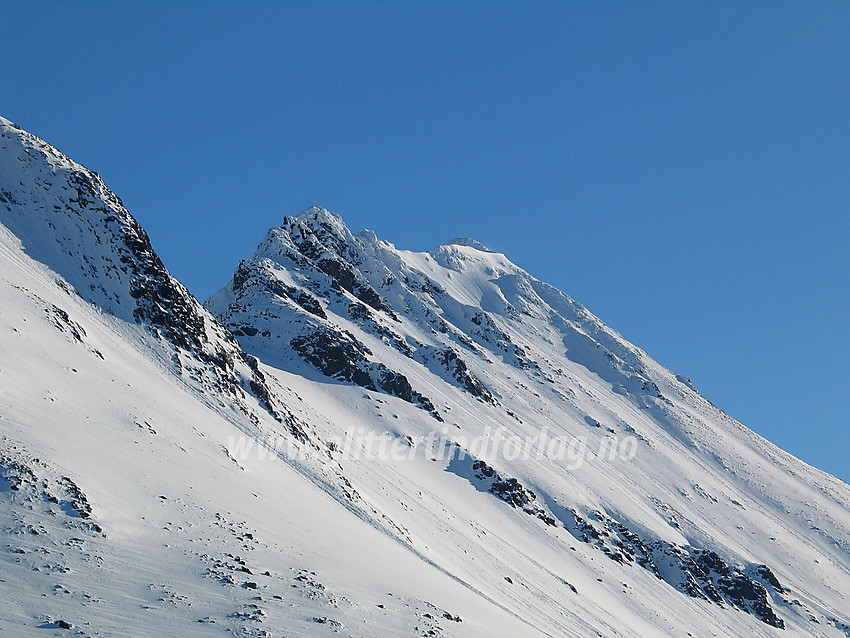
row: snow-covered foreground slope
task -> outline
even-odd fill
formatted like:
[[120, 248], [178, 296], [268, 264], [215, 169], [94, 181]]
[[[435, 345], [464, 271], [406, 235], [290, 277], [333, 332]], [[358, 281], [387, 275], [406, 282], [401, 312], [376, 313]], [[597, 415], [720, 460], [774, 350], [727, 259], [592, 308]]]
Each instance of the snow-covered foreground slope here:
[[241, 264], [232, 282], [206, 304], [221, 324], [163, 269], [138, 225], [95, 175], [3, 119], [0, 123], [0, 397], [0, 632], [12, 635], [92, 635], [609, 636], [850, 635], [850, 487], [777, 449], [709, 404], [682, 378], [665, 370], [566, 296], [470, 240], [456, 240], [425, 255], [398, 250], [367, 231], [353, 236], [338, 216], [314, 208], [270, 231], [254, 258]]
[[[78, 228], [67, 204], [41, 217], [21, 202], [25, 193], [50, 204], [49, 196], [8, 170], [24, 154], [47, 179], [60, 179], [67, 157], [51, 157], [25, 145], [38, 143], [4, 122], [0, 270], [0, 543], [0, 632], [4, 635], [64, 635], [66, 624], [83, 635], [321, 635], [345, 627], [360, 635], [411, 635], [444, 621], [450, 605], [462, 614], [459, 635], [478, 635], [491, 619], [518, 635], [525, 631], [523, 623], [416, 556], [368, 522], [356, 506], [339, 506], [341, 478], [332, 470], [317, 466], [308, 443], [299, 463], [235, 461], [226, 446], [235, 435], [284, 436], [297, 443], [297, 417], [279, 420], [237, 388], [217, 386], [218, 369], [207, 370], [193, 349], [177, 347], [143, 316], [137, 325], [131, 311], [110, 313], [78, 296], [67, 283], [84, 281], [74, 260], [53, 271], [29, 257], [62, 254], [62, 248], [36, 238], [41, 225], [45, 235], [70, 218], [73, 231]], [[120, 234], [80, 232], [73, 245], [96, 245], [106, 261], [121, 262]], [[205, 322], [210, 341], [228, 346], [228, 337], [190, 296], [185, 305]], [[118, 307], [132, 307], [132, 297], [116, 285], [102, 287]], [[293, 393], [276, 387], [274, 401], [300, 403]], [[187, 310], [172, 314], [176, 331], [186, 318]], [[97, 213], [86, 217], [83, 227], [97, 226]], [[9, 228], [26, 229], [24, 244]]]

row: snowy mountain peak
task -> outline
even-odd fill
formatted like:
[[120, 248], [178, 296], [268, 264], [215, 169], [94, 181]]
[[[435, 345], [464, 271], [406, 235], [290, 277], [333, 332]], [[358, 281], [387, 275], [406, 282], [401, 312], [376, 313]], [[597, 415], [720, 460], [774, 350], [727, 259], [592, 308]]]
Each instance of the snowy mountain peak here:
[[0, 128], [6, 129], [10, 129], [21, 132], [24, 132], [22, 128], [13, 122], [2, 116], [0, 116]]
[[[742, 497], [717, 497], [755, 490], [765, 471], [781, 482], [790, 458], [742, 428], [701, 397], [689, 382], [662, 367], [562, 292], [538, 280], [500, 255], [469, 239], [455, 240], [424, 254], [398, 250], [369, 232], [352, 235], [339, 216], [312, 210], [271, 231], [253, 260], [242, 263], [230, 284], [206, 304], [232, 330], [246, 350], [281, 370], [359, 387], [420, 409], [421, 419], [451, 426], [456, 446], [472, 456], [468, 465], [450, 463], [446, 469], [549, 525], [570, 530], [571, 537], [595, 548], [616, 562], [635, 562], [680, 593], [747, 612], [773, 628], [786, 625], [775, 606], [783, 604], [775, 597], [789, 577], [771, 557], [776, 548], [755, 547], [736, 522], [720, 535], [709, 525], [684, 523], [696, 510], [690, 494], [707, 494], [711, 507], [699, 515], [740, 521]], [[642, 449], [640, 467], [603, 461], [578, 468], [565, 478], [560, 465], [512, 463], [504, 458], [476, 457], [469, 441], [490, 435], [488, 428], [502, 428], [518, 437], [559, 431], [597, 448], [607, 441], [634, 441]], [[850, 529], [848, 520], [825, 525], [826, 537], [835, 541]], [[766, 455], [772, 461], [755, 471], [752, 459]], [[798, 497], [776, 496], [789, 507]], [[786, 483], [787, 495], [801, 488]], [[823, 495], [834, 498], [834, 483]]]
[[314, 206], [293, 217], [285, 217], [281, 226], [271, 229], [254, 255], [254, 259], [284, 257], [294, 251], [314, 256], [336, 254], [334, 255], [346, 254], [355, 247], [358, 243], [343, 221], [341, 217], [325, 209]]
[[453, 245], [471, 247], [483, 252], [493, 252], [486, 247], [486, 246], [474, 239], [465, 237], [458, 237], [445, 243], [443, 246], [449, 246]]
[[164, 269], [152, 251], [145, 232], [129, 215], [118, 198], [107, 189], [98, 175], [74, 162], [43, 141], [5, 122], [0, 128], [0, 220], [21, 242], [29, 255], [63, 276], [82, 297], [124, 320], [132, 321], [140, 303], [147, 303], [141, 290], [147, 278], [164, 279]]
[[315, 221], [321, 224], [331, 224], [343, 228], [345, 224], [341, 216], [323, 207], [315, 205], [306, 209], [294, 218], [307, 224], [311, 221]]
[[342, 218], [342, 217], [324, 208], [316, 206], [312, 206], [298, 215], [294, 217], [285, 218], [283, 226], [297, 227], [310, 230], [318, 236], [326, 236], [331, 235], [338, 239], [342, 239], [347, 240], [351, 237], [351, 233]]

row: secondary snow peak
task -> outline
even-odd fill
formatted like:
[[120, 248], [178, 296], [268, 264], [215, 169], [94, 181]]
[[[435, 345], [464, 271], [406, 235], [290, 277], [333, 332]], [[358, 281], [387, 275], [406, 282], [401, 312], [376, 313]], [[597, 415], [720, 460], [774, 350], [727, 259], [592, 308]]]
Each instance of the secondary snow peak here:
[[493, 252], [482, 243], [474, 239], [466, 237], [458, 237], [443, 244], [443, 246], [453, 246], [451, 245], [471, 247], [483, 252]]

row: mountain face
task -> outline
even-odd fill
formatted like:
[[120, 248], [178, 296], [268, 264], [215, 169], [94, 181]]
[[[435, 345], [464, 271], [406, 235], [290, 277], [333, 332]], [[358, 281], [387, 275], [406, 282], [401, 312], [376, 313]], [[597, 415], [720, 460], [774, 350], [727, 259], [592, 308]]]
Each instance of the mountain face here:
[[314, 207], [268, 231], [253, 257], [240, 263], [230, 282], [202, 306], [164, 268], [142, 229], [97, 176], [42, 141], [0, 118], [0, 530], [0, 591], [8, 602], [0, 612], [0, 630], [16, 635], [79, 635], [626, 636], [850, 636], [850, 487], [779, 450], [707, 402], [686, 378], [668, 371], [568, 297], [472, 239], [456, 239], [425, 254], [399, 250], [370, 231], [353, 234], [338, 215]]
[[84, 300], [119, 319], [145, 326], [151, 333], [168, 342], [174, 348], [174, 361], [227, 395], [229, 400], [250, 412], [248, 394], [254, 394], [264, 409], [281, 420], [264, 380], [254, 361], [246, 356], [228, 331], [222, 329], [183, 286], [170, 275], [152, 248], [146, 233], [99, 177], [36, 137], [0, 117], [0, 217], [6, 229], [14, 235], [31, 258], [47, 266]]

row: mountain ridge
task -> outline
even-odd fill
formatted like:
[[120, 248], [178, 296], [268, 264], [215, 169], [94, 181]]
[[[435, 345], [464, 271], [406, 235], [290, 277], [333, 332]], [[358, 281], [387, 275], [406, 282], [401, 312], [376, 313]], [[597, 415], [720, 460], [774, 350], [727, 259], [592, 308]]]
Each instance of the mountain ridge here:
[[[328, 277], [330, 284], [318, 295], [317, 275], [314, 272], [305, 278], [311, 285], [316, 307], [322, 314], [290, 304], [288, 311], [300, 323], [319, 322], [325, 325], [335, 313], [339, 335], [346, 335], [344, 341], [367, 342], [371, 333], [406, 358], [427, 365], [427, 355], [448, 345], [460, 346], [450, 357], [436, 358], [445, 367], [449, 359], [459, 362], [460, 369], [466, 374], [471, 368], [463, 357], [483, 358], [487, 364], [499, 350], [503, 356], [513, 348], [513, 366], [551, 382], [554, 375], [551, 365], [545, 372], [534, 356], [525, 356], [531, 348], [516, 345], [517, 337], [509, 337], [503, 322], [531, 315], [533, 308], [545, 299], [550, 312], [553, 304], [560, 312], [552, 312], [546, 320], [560, 322], [569, 362], [577, 363], [611, 385], [614, 392], [637, 402], [640, 409], [656, 409], [662, 424], [677, 425], [667, 431], [686, 445], [692, 445], [689, 430], [680, 428], [684, 423], [678, 419], [670, 419], [672, 402], [664, 394], [676, 394], [695, 402], [706, 412], [720, 412], [693, 389], [692, 383], [664, 369], [562, 293], [532, 278], [499, 254], [485, 259], [477, 246], [449, 243], [427, 253], [416, 254], [397, 250], [386, 242], [379, 244], [371, 234], [368, 243], [358, 243], [357, 236], [347, 231], [340, 217], [312, 207], [296, 218], [288, 218], [282, 227], [274, 229], [264, 242], [260, 258], [273, 254], [277, 268], [266, 270], [267, 275], [287, 277], [290, 272], [314, 268]], [[672, 582], [690, 595], [747, 609], [750, 603], [717, 592], [717, 581], [697, 583], [706, 567], [697, 564], [705, 556], [716, 557], [722, 574], [729, 574], [729, 567], [712, 549], [702, 555], [699, 549], [688, 549], [689, 543], [662, 541], [645, 542], [632, 532], [644, 526], [629, 515], [621, 515], [622, 521], [592, 510], [590, 519], [602, 522], [604, 532], [588, 524], [587, 514], [572, 510], [576, 521], [563, 523], [585, 542], [616, 534], [622, 535], [611, 547], [600, 541], [603, 553], [625, 560], [616, 548], [628, 548], [627, 554], [643, 554], [650, 570], [661, 578], [648, 548], [653, 542], [662, 542], [661, 554], [683, 555], [685, 563], [676, 569], [686, 575], [688, 586]], [[413, 314], [413, 321], [430, 325], [433, 334], [476, 335], [480, 340], [464, 341], [462, 337], [453, 345], [451, 339], [425, 344], [421, 332], [403, 336], [383, 333], [373, 323], [357, 321], [363, 317], [343, 307], [342, 299], [351, 297], [364, 301], [364, 294], [373, 309], [390, 317], [392, 326], [400, 331], [406, 320]], [[216, 295], [207, 304], [227, 326], [241, 315], [243, 323], [257, 325], [258, 317], [249, 315], [259, 307], [258, 315], [266, 314], [263, 298], [274, 298], [268, 286], [241, 307], [237, 300], [222, 305]], [[490, 283], [511, 278], [512, 295], [509, 302], [500, 286], [496, 295], [483, 284], [476, 289], [454, 287], [455, 297], [450, 304], [435, 303], [428, 307], [428, 299], [433, 300], [452, 296], [447, 290], [453, 286], [448, 280], [454, 273], [467, 274], [472, 269], [480, 284], [483, 279]], [[276, 315], [267, 328], [255, 335], [240, 335], [246, 349], [267, 360], [272, 334], [276, 340], [284, 334], [282, 326], [294, 319]], [[505, 480], [498, 479], [500, 497], [514, 505], [531, 506], [531, 512], [553, 523], [558, 518], [537, 505], [529, 505], [532, 499], [516, 479], [510, 479], [518, 491], [504, 492]], [[298, 348], [303, 343], [303, 336], [283, 344], [283, 348], [290, 347], [327, 376], [340, 378], [335, 368]], [[494, 397], [478, 377], [487, 378], [479, 373], [469, 372], [469, 381], [459, 386], [481, 399], [482, 394], [498, 405], [503, 397], [497, 392]], [[424, 270], [406, 268], [405, 257], [421, 265], [431, 260], [444, 270], [445, 278], [436, 281], [424, 274]], [[765, 623], [780, 627], [785, 625], [769, 605], [766, 597], [751, 591], [759, 599], [759, 613]], [[477, 309], [472, 323], [485, 330], [476, 333], [458, 325], [471, 317], [448, 318], [446, 310]], [[393, 391], [351, 375], [342, 378], [373, 390]], [[753, 586], [743, 572], [736, 572], [738, 580], [726, 590]], [[409, 296], [419, 294], [419, 307], [426, 309], [416, 317]], [[324, 328], [317, 339], [326, 345], [335, 335]], [[392, 289], [397, 281], [405, 282], [407, 298]], [[362, 348], [367, 355], [378, 349], [377, 340]], [[299, 241], [308, 235], [313, 239], [301, 243], [288, 241], [294, 231]], [[270, 249], [269, 236], [287, 249]], [[758, 436], [743, 428], [748, 437], [756, 436], [757, 446], [766, 444]], [[415, 379], [418, 376], [402, 368], [401, 377]], [[336, 260], [333, 269], [322, 265], [322, 260]], [[411, 280], [427, 283], [412, 288], [406, 284]], [[349, 282], [361, 282], [368, 294]], [[375, 355], [382, 361], [389, 361], [389, 355]], [[286, 368], [283, 359], [271, 359]], [[377, 254], [371, 246], [384, 246]], [[322, 221], [330, 216], [333, 226]], [[756, 567], [773, 574], [767, 566]], [[433, 390], [420, 392], [433, 397]], [[598, 427], [599, 422], [585, 415]]]
[[[170, 275], [153, 249], [145, 231], [123, 206], [123, 202], [109, 190], [97, 174], [72, 160], [43, 141], [4, 119], [0, 119], [0, 171], [11, 175], [17, 167], [28, 181], [6, 182], [0, 192], [0, 206], [4, 207], [3, 223], [21, 241], [25, 251], [60, 275], [82, 298], [120, 319], [145, 325], [154, 333], [197, 358], [214, 373], [209, 380], [228, 392], [247, 409], [245, 393], [251, 394], [276, 418], [283, 419], [271, 401], [271, 394], [253, 362], [247, 358], [227, 331], [222, 330], [205, 312], [185, 287]], [[61, 213], [76, 208], [82, 210], [71, 218]]]
[[0, 123], [0, 428], [0, 526], [7, 540], [0, 554], [8, 610], [0, 613], [0, 628], [21, 633], [78, 630], [91, 634], [274, 635], [284, 627], [307, 636], [333, 630], [362, 636], [665, 635], [850, 635], [845, 592], [850, 581], [850, 487], [774, 446], [706, 401], [688, 380], [665, 369], [571, 298], [471, 239], [454, 240], [423, 254], [398, 249], [369, 230], [352, 234], [340, 216], [315, 206], [271, 229], [225, 287], [201, 306], [164, 268], [143, 231], [96, 175], [4, 119]]

